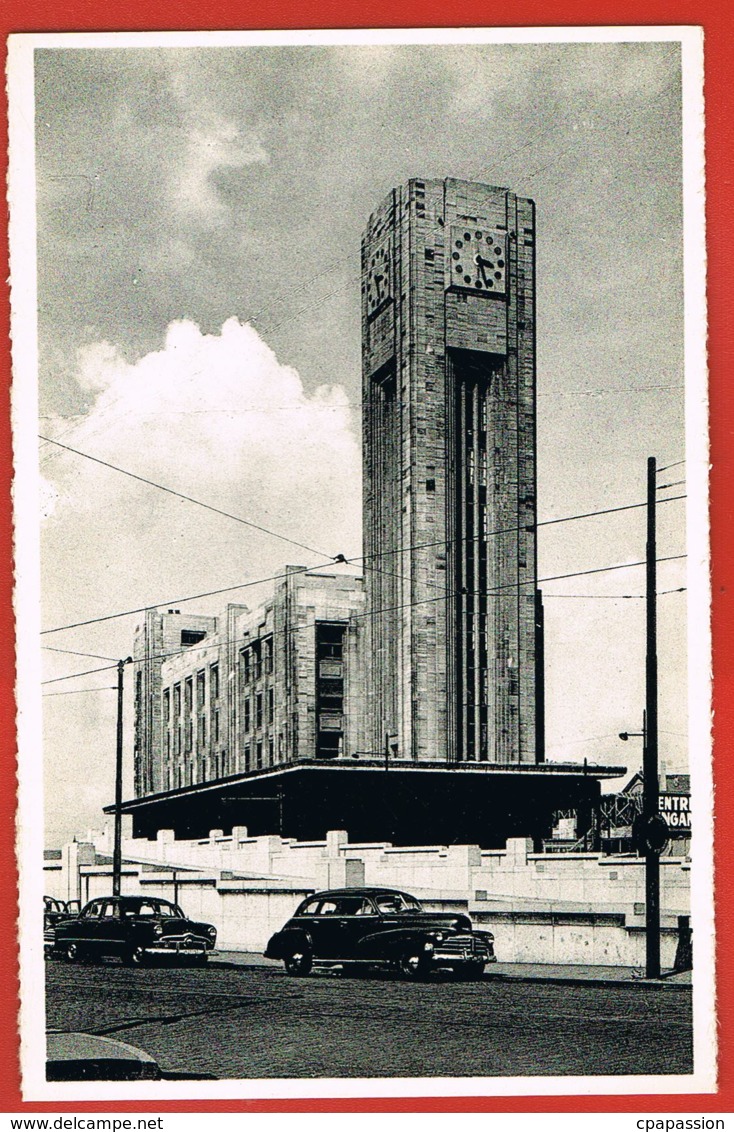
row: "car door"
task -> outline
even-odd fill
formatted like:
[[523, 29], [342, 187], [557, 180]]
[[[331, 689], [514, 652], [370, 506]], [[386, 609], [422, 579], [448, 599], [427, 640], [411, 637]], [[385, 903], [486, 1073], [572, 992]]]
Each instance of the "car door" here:
[[362, 895], [333, 897], [322, 901], [318, 917], [318, 943], [316, 953], [317, 957], [323, 958], [349, 960], [356, 955], [359, 938], [369, 930], [369, 922], [373, 923], [378, 919], [369, 901]]
[[99, 931], [100, 917], [104, 904], [103, 900], [95, 900], [86, 905], [79, 917], [64, 934], [71, 942], [81, 943], [90, 956], [102, 953]]
[[112, 899], [103, 901], [99, 921], [99, 928], [100, 952], [106, 955], [121, 955], [125, 949], [125, 928], [122, 919], [119, 901]]
[[314, 958], [319, 959], [336, 958], [338, 954], [339, 926], [337, 916], [339, 904], [337, 897], [329, 897], [321, 900], [317, 910], [309, 919], [309, 930], [313, 942]]

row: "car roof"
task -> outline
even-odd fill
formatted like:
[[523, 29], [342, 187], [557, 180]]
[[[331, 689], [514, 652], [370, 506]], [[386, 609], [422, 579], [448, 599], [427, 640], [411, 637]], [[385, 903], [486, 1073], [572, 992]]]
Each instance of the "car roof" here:
[[102, 902], [116, 902], [122, 904], [131, 904], [138, 905], [142, 903], [147, 903], [162, 902], [168, 904], [173, 904], [173, 901], [167, 897], [156, 895], [125, 895], [121, 896], [106, 896], [94, 897], [87, 902], [88, 904]]

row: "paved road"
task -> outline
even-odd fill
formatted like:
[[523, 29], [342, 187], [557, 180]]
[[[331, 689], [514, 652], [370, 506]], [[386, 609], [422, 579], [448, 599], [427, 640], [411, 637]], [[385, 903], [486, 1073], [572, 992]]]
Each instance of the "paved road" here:
[[209, 969], [177, 968], [128, 969], [114, 962], [76, 967], [60, 961], [47, 963], [47, 1026], [114, 1036], [149, 1051], [164, 1070], [215, 1075], [222, 1078], [567, 1075], [689, 1073], [692, 1069], [691, 988], [630, 985], [599, 987], [500, 982], [487, 975], [481, 983], [442, 981], [414, 984], [387, 976], [352, 978], [335, 973], [319, 973], [305, 979], [287, 977], [281, 968], [210, 963]]

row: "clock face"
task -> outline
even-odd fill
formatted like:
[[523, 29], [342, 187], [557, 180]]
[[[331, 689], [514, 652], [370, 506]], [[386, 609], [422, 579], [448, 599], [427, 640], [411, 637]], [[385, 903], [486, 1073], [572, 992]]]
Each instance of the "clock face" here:
[[392, 260], [390, 239], [385, 239], [372, 250], [367, 263], [366, 298], [367, 318], [373, 317], [392, 297]]
[[457, 288], [485, 294], [506, 295], [507, 233], [467, 222], [452, 225], [446, 275], [446, 288]]

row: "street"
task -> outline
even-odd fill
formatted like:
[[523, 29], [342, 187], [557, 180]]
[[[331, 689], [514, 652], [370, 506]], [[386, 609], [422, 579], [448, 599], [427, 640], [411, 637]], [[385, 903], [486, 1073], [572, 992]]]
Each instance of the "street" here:
[[691, 987], [619, 984], [606, 986], [494, 980], [490, 971], [479, 984], [445, 980], [413, 984], [387, 974], [358, 978], [323, 972], [304, 979], [287, 977], [281, 966], [237, 965], [214, 959], [207, 969], [159, 967], [132, 970], [112, 961], [96, 965], [72, 965], [62, 961], [47, 962], [47, 1024], [50, 1029], [87, 1032], [114, 1037], [148, 1051], [164, 1070], [229, 1078], [575, 1075], [688, 1073], [692, 1071]]

